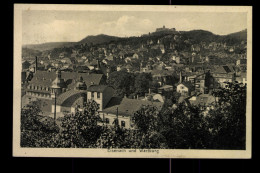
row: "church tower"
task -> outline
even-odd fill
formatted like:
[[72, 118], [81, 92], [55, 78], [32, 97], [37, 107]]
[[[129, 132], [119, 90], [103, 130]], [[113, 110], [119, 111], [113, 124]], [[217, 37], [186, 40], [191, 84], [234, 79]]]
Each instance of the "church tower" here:
[[59, 95], [62, 93], [62, 89], [66, 87], [64, 80], [64, 79], [61, 78], [61, 72], [62, 71], [58, 70], [56, 72], [57, 77], [56, 78], [52, 83], [51, 90], [51, 98], [55, 98], [55, 93], [57, 97]]

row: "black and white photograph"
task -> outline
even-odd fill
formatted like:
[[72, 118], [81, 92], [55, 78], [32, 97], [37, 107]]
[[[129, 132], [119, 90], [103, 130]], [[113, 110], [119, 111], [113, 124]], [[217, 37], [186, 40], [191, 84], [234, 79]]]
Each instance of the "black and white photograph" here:
[[14, 79], [13, 136], [13, 157], [93, 157], [146, 158], [251, 158], [252, 114], [252, 8], [248, 6], [176, 6], [86, 5], [68, 5], [14, 4]]

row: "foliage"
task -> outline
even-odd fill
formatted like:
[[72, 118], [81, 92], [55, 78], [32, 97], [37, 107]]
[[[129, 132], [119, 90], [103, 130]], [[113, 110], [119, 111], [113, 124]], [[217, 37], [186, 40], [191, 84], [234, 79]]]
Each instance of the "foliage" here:
[[212, 93], [216, 98], [216, 102], [206, 109], [199, 105], [194, 105], [186, 104], [186, 102], [176, 103], [177, 107], [171, 107], [172, 101], [169, 100], [168, 106], [164, 106], [161, 110], [153, 106], [142, 106], [132, 117], [133, 129], [127, 129], [115, 123], [114, 126], [98, 125], [101, 120], [97, 112], [98, 108], [97, 103], [93, 101], [86, 103], [82, 112], [78, 111], [74, 114], [67, 115], [54, 125], [53, 118], [44, 118], [40, 116], [39, 102], [32, 102], [26, 107], [22, 109], [21, 118], [21, 147], [50, 147], [73, 148], [77, 147], [82, 148], [163, 148], [186, 149], [245, 149], [246, 109], [246, 87], [236, 83], [235, 84], [227, 83], [226, 87]]
[[214, 142], [212, 148], [239, 149], [245, 149], [246, 125], [246, 86], [242, 86], [237, 83], [227, 83], [227, 87], [219, 91], [213, 93], [218, 99], [215, 109], [210, 111], [208, 121], [209, 127], [212, 132]]
[[108, 81], [107, 81], [110, 86], [114, 86], [113, 87], [116, 91], [116, 95], [119, 96], [124, 96], [125, 94], [128, 95], [133, 92], [134, 77], [133, 74], [131, 74], [125, 71], [114, 71], [116, 72], [112, 72], [109, 76]]
[[152, 77], [150, 73], [142, 73], [138, 74], [135, 78], [134, 84], [135, 90], [135, 94], [138, 94], [143, 95], [148, 92], [148, 91], [150, 87], [150, 81], [152, 81]]

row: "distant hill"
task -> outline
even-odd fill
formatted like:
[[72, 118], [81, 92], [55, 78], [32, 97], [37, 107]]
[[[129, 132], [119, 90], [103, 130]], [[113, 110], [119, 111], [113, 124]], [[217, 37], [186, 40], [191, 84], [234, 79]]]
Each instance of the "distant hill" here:
[[[154, 37], [158, 38], [163, 37], [169, 34], [171, 35], [173, 33], [164, 32], [160, 32], [155, 35], [151, 34], [150, 36], [146, 34], [146, 37], [134, 37], [124, 38], [113, 36], [106, 35], [102, 34], [94, 36], [88, 36], [78, 42], [52, 42], [41, 44], [24, 45], [23, 48], [23, 54], [33, 54], [38, 54], [38, 52], [31, 51], [33, 50], [42, 51], [51, 50], [55, 48], [72, 47], [82, 44], [90, 44], [92, 43], [93, 45], [100, 44], [104, 44], [112, 42], [130, 42], [135, 44], [133, 45], [137, 45], [138, 42], [143, 41], [142, 39], [151, 37], [150, 38]], [[243, 41], [246, 41], [247, 35], [247, 30], [244, 30], [239, 32], [233, 33], [226, 35], [217, 35], [211, 32], [203, 30], [192, 30], [190, 31], [182, 31], [178, 32], [184, 40], [189, 39], [187, 40], [191, 40], [191, 43], [194, 44], [202, 42], [210, 43], [211, 42], [220, 42], [224, 43], [225, 42], [229, 45], [240, 44], [242, 40]], [[25, 53], [24, 52], [24, 48], [26, 48], [25, 52]]]
[[235, 39], [239, 41], [246, 41], [247, 39], [247, 29], [237, 32], [226, 35], [225, 37], [231, 39]]
[[120, 37], [110, 36], [102, 34], [94, 36], [88, 36], [81, 40], [82, 41], [76, 42], [51, 42], [40, 44], [33, 44], [25, 45], [21, 46], [24, 48], [28, 48], [29, 49], [42, 51], [49, 50], [56, 48], [69, 47], [74, 46], [79, 44], [83, 44], [87, 43], [88, 44], [92, 43], [93, 45], [98, 44], [107, 43], [112, 41], [116, 41], [120, 39]]
[[182, 37], [184, 37], [186, 39], [190, 39], [194, 41], [196, 43], [198, 43], [202, 41], [205, 42], [211, 42], [215, 41], [221, 36], [216, 35], [211, 32], [203, 30], [193, 30], [189, 31], [182, 31], [181, 33]]
[[40, 56], [41, 55], [41, 51], [27, 48], [23, 48], [22, 51], [22, 57], [33, 58], [36, 56]]
[[43, 51], [48, 50], [54, 49], [52, 48], [56, 48], [67, 47], [72, 46], [76, 43], [74, 42], [47, 42], [49, 43], [38, 44], [34, 44], [24, 45], [21, 47], [35, 50]]
[[87, 43], [88, 44], [92, 43], [93, 45], [98, 44], [107, 43], [112, 41], [116, 41], [122, 38], [118, 37], [112, 36], [101, 34], [100, 35], [92, 36], [88, 36], [81, 40], [82, 41], [77, 42], [77, 44], [83, 44]]

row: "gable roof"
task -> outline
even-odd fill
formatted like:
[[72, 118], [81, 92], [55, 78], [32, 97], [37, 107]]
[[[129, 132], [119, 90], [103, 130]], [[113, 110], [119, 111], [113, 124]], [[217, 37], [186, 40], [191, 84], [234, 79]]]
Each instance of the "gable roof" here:
[[117, 107], [118, 109], [118, 113], [119, 115], [128, 116], [133, 116], [135, 112], [139, 110], [143, 105], [152, 105], [156, 107], [160, 110], [162, 108], [163, 104], [162, 102], [153, 102], [146, 100], [141, 100], [135, 99], [123, 98], [120, 102], [120, 99], [116, 98], [117, 99], [112, 98], [106, 107], [103, 111], [103, 112], [115, 114], [117, 113]]
[[[76, 86], [78, 78], [79, 79], [81, 75], [83, 79], [88, 87], [94, 83], [94, 84], [98, 85], [101, 83], [103, 76], [103, 74], [90, 74], [86, 73], [68, 72], [61, 72], [61, 78], [64, 79], [68, 89], [72, 89]], [[29, 85], [51, 87], [53, 80], [57, 79], [56, 78], [56, 72], [38, 71], [37, 71], [32, 79], [29, 83]]]
[[192, 90], [193, 88], [193, 86], [191, 82], [189, 81], [184, 81], [182, 82], [177, 84], [177, 86], [181, 84], [188, 88], [188, 89]]
[[[57, 105], [59, 105], [67, 107], [71, 107], [76, 105], [77, 104], [81, 104], [79, 105], [84, 104], [80, 102], [83, 101], [84, 103], [84, 98], [88, 97], [87, 96], [86, 91], [69, 90], [69, 91], [63, 93], [57, 97], [57, 102], [56, 100]], [[81, 98], [83, 99], [80, 99]]]
[[198, 96], [195, 96], [191, 97], [188, 101], [193, 105], [204, 105], [206, 106], [214, 102], [215, 102], [215, 97], [211, 95], [207, 94], [202, 94]]
[[89, 86], [90, 87], [86, 90], [88, 91], [95, 92], [105, 92], [103, 91], [109, 87], [110, 86], [104, 85], [93, 85]]
[[214, 71], [214, 73], [222, 73], [220, 74], [234, 73], [235, 69], [232, 69], [234, 68], [228, 65], [224, 65], [222, 66], [217, 67]]

